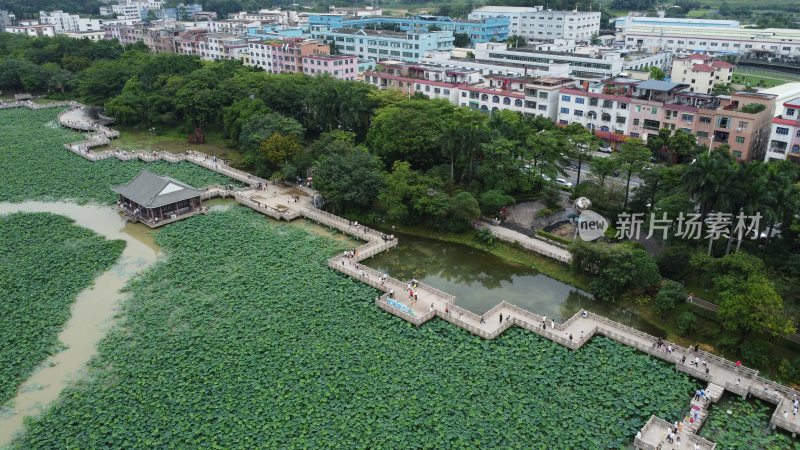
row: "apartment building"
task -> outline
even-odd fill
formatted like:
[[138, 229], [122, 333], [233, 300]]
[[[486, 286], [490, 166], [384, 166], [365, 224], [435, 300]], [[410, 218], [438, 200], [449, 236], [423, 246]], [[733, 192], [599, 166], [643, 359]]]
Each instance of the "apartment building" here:
[[175, 24], [188, 29], [195, 29], [217, 34], [227, 34], [239, 36], [243, 36], [247, 34], [249, 28], [260, 24], [248, 21], [235, 19], [228, 19], [224, 20], [213, 20], [191, 21], [180, 21]]
[[16, 19], [15, 15], [12, 13], [10, 13], [6, 10], [0, 10], [0, 32], [5, 31], [5, 27], [13, 25]]
[[468, 15], [469, 19], [482, 20], [494, 17], [508, 17], [510, 21], [509, 26], [509, 33], [532, 39], [555, 39], [560, 38], [581, 41], [588, 41], [600, 32], [600, 12], [559, 11], [545, 10], [540, 6], [525, 7], [485, 6], [474, 10]]
[[311, 76], [328, 75], [335, 78], [345, 80], [356, 80], [358, 73], [358, 60], [355, 56], [315, 54], [311, 54], [302, 57], [302, 73]]
[[432, 51], [449, 51], [453, 49], [453, 33], [449, 31], [419, 32], [398, 32], [378, 30], [356, 29], [338, 29], [340, 30], [312, 31], [311, 37], [321, 41], [334, 44], [338, 54], [352, 55], [364, 59], [371, 59], [376, 61], [394, 59], [415, 63], [420, 61], [425, 54]]
[[4, 31], [9, 33], [22, 34], [34, 37], [48, 36], [52, 37], [56, 35], [56, 30], [54, 25], [48, 25], [34, 24], [24, 25], [20, 24], [15, 26], [5, 26]]
[[726, 61], [716, 60], [707, 55], [696, 54], [686, 56], [673, 58], [670, 76], [671, 81], [689, 85], [689, 91], [708, 94], [712, 93], [714, 86], [722, 84], [729, 84], [732, 79], [732, 74], [736, 66]]
[[63, 34], [67, 37], [75, 39], [85, 39], [95, 41], [105, 40], [105, 31], [84, 31], [70, 32], [66, 32]]
[[610, 141], [619, 141], [625, 136], [640, 138], [644, 140], [665, 128], [674, 131], [681, 129], [695, 135], [699, 144], [715, 148], [725, 144], [729, 145], [731, 153], [737, 160], [744, 161], [760, 158], [766, 144], [775, 95], [758, 93], [738, 92], [729, 96], [716, 96], [688, 91], [688, 85], [656, 80], [613, 79], [603, 82], [589, 90], [562, 89], [557, 119], [559, 124], [579, 123], [594, 131], [597, 136]]
[[559, 77], [568, 77], [571, 70], [569, 64], [533, 64], [487, 60], [475, 58], [467, 58], [455, 56], [450, 52], [429, 52], [420, 62], [426, 65], [466, 71], [477, 71], [481, 76], [502, 75], [518, 77], [542, 77], [546, 76]]
[[147, 11], [152, 10], [159, 10], [163, 9], [164, 2], [153, 0], [124, 0], [119, 3], [111, 6], [112, 14], [125, 19], [144, 20], [147, 16]]
[[39, 23], [45, 25], [53, 25], [57, 34], [68, 32], [79, 32], [100, 31], [104, 22], [100, 19], [82, 18], [78, 15], [70, 14], [58, 10], [50, 12], [39, 11]]
[[455, 19], [445, 16], [419, 15], [408, 17], [374, 16], [347, 16], [339, 14], [311, 14], [308, 16], [311, 33], [327, 29], [386, 29], [390, 27], [395, 27], [401, 31], [426, 32], [431, 29], [435, 29], [468, 35], [472, 43], [503, 41], [509, 37], [509, 19], [505, 17], [491, 17], [474, 20]]
[[795, 162], [800, 162], [800, 96], [783, 103], [779, 108], [780, 114], [771, 120], [771, 128], [769, 140], [764, 160], [766, 161], [783, 160], [789, 159]]
[[195, 55], [204, 60], [243, 60], [248, 52], [248, 42], [246, 38], [224, 34], [209, 33], [203, 30], [190, 30], [185, 32], [175, 39], [175, 46], [177, 54], [191, 55]]
[[141, 24], [112, 23], [104, 25], [104, 38], [110, 40], [116, 39], [124, 46], [133, 44], [140, 41], [154, 53], [176, 53], [175, 41], [180, 35], [186, 31], [183, 27], [175, 25], [146, 27]]
[[731, 29], [709, 28], [699, 28], [683, 26], [656, 27], [637, 25], [626, 29], [624, 33], [624, 47], [630, 49], [641, 49], [651, 51], [661, 51], [665, 50], [677, 53], [706, 53], [710, 55], [743, 54], [763, 56], [800, 57], [800, 29], [781, 29], [773, 28], [763, 29], [745, 28]]
[[263, 41], [249, 41], [247, 54], [243, 58], [244, 64], [262, 69], [270, 73], [303, 73], [303, 58], [312, 55], [330, 55], [330, 46], [311, 40], [304, 40], [300, 38], [292, 38], [294, 39]]
[[380, 69], [364, 72], [364, 81], [374, 85], [380, 89], [393, 89], [402, 91], [410, 96], [419, 93], [430, 98], [446, 99], [453, 104], [489, 113], [500, 110], [509, 110], [527, 114], [554, 118], [557, 105], [559, 88], [574, 84], [573, 79], [550, 77], [512, 77], [499, 75], [483, 77], [477, 72], [446, 69], [439, 67], [419, 66], [396, 63], [382, 64]]

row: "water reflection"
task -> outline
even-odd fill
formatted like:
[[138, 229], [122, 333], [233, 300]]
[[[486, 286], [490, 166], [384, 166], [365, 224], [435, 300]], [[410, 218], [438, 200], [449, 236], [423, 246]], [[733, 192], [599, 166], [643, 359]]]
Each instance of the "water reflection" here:
[[368, 266], [384, 271], [402, 280], [416, 278], [432, 286], [455, 295], [457, 304], [479, 314], [488, 310], [502, 300], [520, 306], [538, 314], [544, 314], [559, 321], [567, 319], [581, 309], [587, 309], [660, 337], [664, 333], [655, 325], [645, 321], [632, 309], [596, 301], [588, 293], [544, 275], [529, 267], [509, 262], [490, 254], [467, 246], [401, 234], [398, 247], [375, 257], [366, 262]]

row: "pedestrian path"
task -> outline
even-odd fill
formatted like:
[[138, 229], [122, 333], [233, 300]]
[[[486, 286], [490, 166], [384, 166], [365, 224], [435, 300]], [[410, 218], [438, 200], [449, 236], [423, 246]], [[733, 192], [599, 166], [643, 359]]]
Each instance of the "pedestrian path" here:
[[571, 260], [571, 253], [566, 249], [549, 243], [535, 237], [530, 237], [517, 231], [507, 228], [480, 221], [477, 226], [480, 228], [486, 228], [497, 238], [503, 241], [513, 244], [518, 244], [527, 250], [535, 252], [564, 263], [569, 263]]
[[[270, 185], [267, 181], [224, 165], [200, 153], [176, 154], [113, 151], [96, 152], [68, 143], [66, 148], [92, 161], [113, 157], [123, 159], [164, 160], [170, 162], [184, 161], [197, 164], [240, 181], [249, 186], [243, 189], [229, 186], [212, 186], [207, 191], [208, 196], [232, 196], [238, 202], [258, 212], [280, 220], [290, 220], [301, 217], [338, 230], [364, 242], [350, 254], [335, 256], [328, 260], [329, 267], [384, 292], [374, 300], [378, 307], [418, 326], [436, 317], [447, 321], [485, 339], [493, 339], [512, 326], [518, 326], [575, 351], [596, 335], [601, 335], [675, 365], [676, 370], [708, 382], [709, 398], [718, 400], [724, 389], [742, 396], [753, 395], [778, 406], [770, 421], [771, 427], [785, 429], [794, 436], [800, 431], [800, 419], [791, 413], [791, 401], [799, 396], [797, 391], [759, 376], [757, 371], [696, 348], [686, 348], [670, 343], [599, 315], [583, 310], [561, 323], [503, 301], [484, 314], [476, 314], [457, 305], [455, 296], [413, 280], [399, 280], [363, 265], [364, 260], [398, 245], [396, 238], [315, 208], [311, 200], [315, 192], [307, 188]], [[670, 424], [660, 418], [652, 417], [633, 441], [636, 448], [655, 449], [662, 444]], [[673, 448], [713, 449], [716, 445], [693, 434], [691, 427], [684, 426], [680, 433], [682, 446]], [[696, 405], [706, 411], [709, 401], [704, 405]], [[70, 115], [63, 120], [73, 121]], [[551, 251], [546, 246], [540, 251]]]

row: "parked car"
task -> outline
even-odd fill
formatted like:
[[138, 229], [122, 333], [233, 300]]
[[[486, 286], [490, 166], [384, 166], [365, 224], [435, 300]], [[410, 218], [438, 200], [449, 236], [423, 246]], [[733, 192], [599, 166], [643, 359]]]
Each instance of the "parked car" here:
[[573, 184], [569, 181], [563, 178], [556, 178], [555, 182], [559, 185], [564, 186], [568, 188], [572, 188], [573, 186]]
[[605, 145], [598, 148], [597, 151], [602, 153], [611, 154], [613, 151], [612, 147], [609, 145]]

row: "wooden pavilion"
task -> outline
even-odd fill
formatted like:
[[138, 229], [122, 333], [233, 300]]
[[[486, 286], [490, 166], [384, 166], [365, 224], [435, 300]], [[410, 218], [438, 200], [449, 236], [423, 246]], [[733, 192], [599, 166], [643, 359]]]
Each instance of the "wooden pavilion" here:
[[126, 184], [111, 188], [119, 195], [118, 205], [124, 214], [133, 222], [141, 222], [152, 228], [164, 225], [205, 211], [201, 203], [201, 197], [204, 192], [172, 178], [157, 175], [143, 169], [135, 178]]

